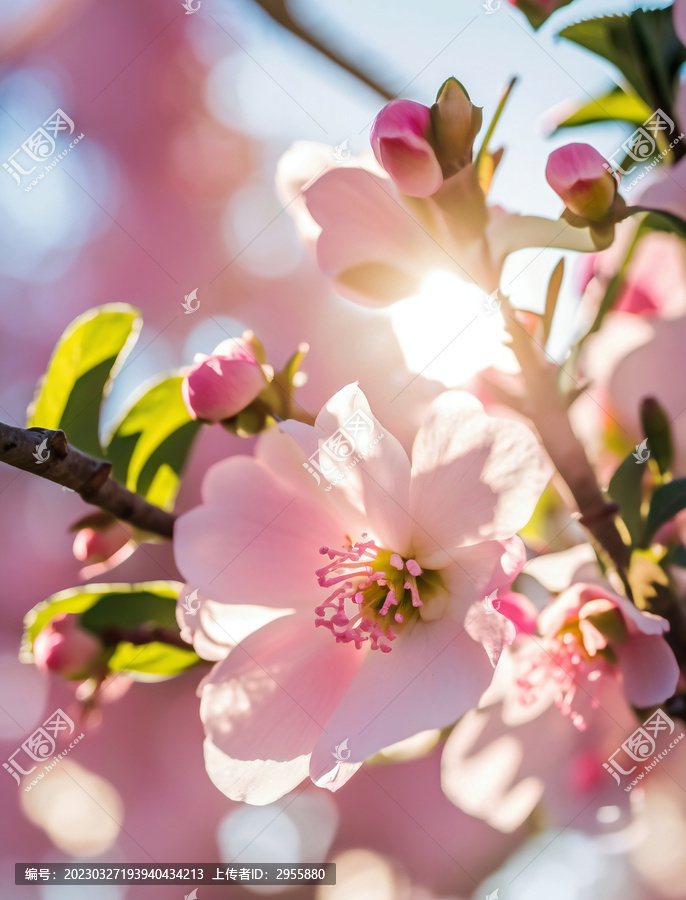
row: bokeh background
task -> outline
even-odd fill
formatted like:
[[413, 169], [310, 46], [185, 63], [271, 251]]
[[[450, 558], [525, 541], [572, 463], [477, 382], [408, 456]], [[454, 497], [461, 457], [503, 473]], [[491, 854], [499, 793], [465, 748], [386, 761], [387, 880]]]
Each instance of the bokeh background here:
[[[0, 5], [0, 159], [5, 160], [58, 107], [65, 111], [85, 138], [28, 194], [0, 171], [0, 414], [5, 421], [23, 426], [27, 407], [57, 338], [74, 316], [98, 304], [123, 301], [139, 306], [145, 318], [144, 332], [105, 403], [105, 422], [113, 420], [125, 399], [152, 375], [192, 362], [193, 356], [250, 326], [264, 342], [271, 362], [280, 366], [302, 340], [311, 344], [300, 401], [313, 410], [342, 385], [358, 378], [372, 403], [405, 392], [391, 427], [400, 435], [411, 435], [420, 403], [490, 360], [493, 342], [457, 339], [465, 313], [450, 302], [455, 288], [437, 275], [422, 295], [380, 312], [357, 308], [334, 295], [302, 243], [273, 181], [278, 160], [294, 141], [308, 140], [364, 152], [371, 122], [384, 101], [379, 92], [283, 27], [251, 0], [203, 0], [191, 15], [175, 0], [26, 0]], [[457, 810], [440, 792], [437, 750], [422, 759], [368, 767], [336, 796], [312, 788], [268, 808], [243, 807], [224, 798], [205, 777], [195, 688], [199, 677], [193, 672], [166, 683], [134, 686], [108, 703], [65, 762], [29, 794], [0, 775], [0, 897], [10, 900], [181, 898], [183, 887], [14, 887], [14, 863], [70, 860], [140, 862], [337, 860], [340, 884], [318, 892], [320, 898], [469, 898], [508, 882], [502, 898], [581, 897], [590, 866], [604, 896], [650, 897], [633, 891], [634, 877], [610, 845], [571, 829], [546, 853], [546, 834], [529, 841], [535, 822], [506, 836]], [[634, 9], [632, 3], [576, 0], [534, 34], [523, 16], [504, 1], [491, 15], [479, 0], [347, 0], [336, 5], [299, 0], [289, 7], [299, 25], [389, 92], [430, 104], [440, 84], [451, 74], [461, 79], [489, 121], [505, 84], [515, 74], [520, 80], [493, 141], [507, 150], [490, 197], [510, 209], [555, 216], [561, 207], [542, 174], [550, 149], [575, 138], [574, 132], [550, 137], [555, 108], [570, 100], [585, 100], [612, 86], [615, 73], [608, 64], [553, 36], [562, 26], [594, 13]], [[23, 614], [50, 594], [80, 583], [68, 528], [84, 511], [79, 498], [6, 467], [0, 470], [0, 755], [6, 758], [54, 708], [75, 709], [73, 690], [16, 661]], [[179, 497], [179, 509], [196, 503], [201, 474], [213, 460], [251, 447], [217, 428], [204, 430]], [[535, 287], [560, 257], [538, 252], [512, 259], [514, 303], [534, 308], [541, 298]], [[146, 545], [112, 574], [120, 581], [177, 577], [169, 547]], [[609, 155], [627, 135], [621, 126], [610, 124], [585, 129], [582, 138]], [[187, 316], [180, 303], [196, 289], [199, 311]], [[573, 268], [563, 285], [570, 310], [576, 295]], [[226, 896], [227, 887], [198, 889], [201, 898]], [[292, 888], [291, 898], [314, 896], [309, 889]], [[558, 340], [563, 347], [566, 318], [560, 316]], [[237, 888], [231, 896], [255, 896]]]

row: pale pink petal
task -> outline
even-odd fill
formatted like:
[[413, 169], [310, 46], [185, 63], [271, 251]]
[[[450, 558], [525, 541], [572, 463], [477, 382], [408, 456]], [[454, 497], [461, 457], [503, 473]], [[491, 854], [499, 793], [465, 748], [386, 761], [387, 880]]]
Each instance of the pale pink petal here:
[[335, 279], [337, 288], [344, 294], [360, 302], [386, 303], [418, 293], [426, 268], [433, 265], [451, 266], [452, 258], [428, 234], [427, 223], [414, 216], [412, 212], [401, 200], [390, 179], [379, 177], [363, 169], [344, 168], [327, 172], [307, 187], [304, 193], [307, 207], [312, 217], [323, 228], [317, 243], [318, 262], [324, 273]]
[[202, 688], [201, 715], [207, 736], [205, 756], [208, 773], [217, 787], [230, 798], [259, 805], [273, 802], [298, 785], [308, 775], [310, 754], [327, 720], [345, 692], [365, 656], [351, 645], [336, 645], [327, 631], [315, 628], [311, 619], [303, 615], [290, 615], [268, 624], [239, 643], [224, 661], [216, 665]]
[[375, 118], [369, 138], [376, 158], [403, 192], [414, 197], [426, 197], [438, 191], [443, 182], [443, 174], [435, 153], [425, 136], [430, 131], [431, 113], [429, 108], [411, 100], [399, 99], [388, 103]]
[[321, 504], [316, 503], [309, 497], [296, 495], [250, 457], [233, 457], [214, 466], [206, 476], [203, 486], [204, 504], [179, 517], [175, 524], [175, 562], [188, 583], [198, 589], [204, 597], [225, 602], [285, 607], [296, 606], [312, 606], [321, 601], [321, 592], [314, 572], [322, 565], [319, 549], [322, 545], [339, 546], [345, 539], [345, 531]]
[[623, 676], [625, 694], [630, 703], [639, 708], [647, 708], [657, 705], [672, 696], [675, 692], [680, 673], [678, 664], [672, 650], [663, 638], [656, 635], [640, 635], [632, 638], [623, 644], [613, 644], [613, 649], [618, 658], [618, 663]]
[[590, 544], [579, 544], [569, 549], [555, 553], [544, 554], [533, 558], [525, 562], [521, 573], [530, 576], [551, 593], [558, 593], [577, 581], [591, 581], [593, 576], [601, 577], [595, 552]]
[[344, 696], [327, 722], [312, 756], [311, 775], [314, 781], [335, 790], [342, 784], [336, 777], [336, 761], [332, 753], [346, 739], [351, 763], [358, 763], [383, 748], [423, 730], [448, 726], [475, 705], [492, 678], [493, 671], [484, 649], [469, 637], [462, 626], [456, 623], [418, 621], [404, 631], [393, 643], [389, 653], [371, 652]]
[[526, 525], [549, 478], [550, 469], [532, 431], [519, 421], [489, 417], [475, 398], [460, 391], [449, 391], [439, 396], [433, 403], [415, 441], [412, 457], [411, 512], [416, 524], [414, 534], [415, 551], [420, 565], [431, 567], [446, 565], [448, 556], [455, 548], [485, 541], [509, 538]]
[[497, 610], [512, 622], [518, 634], [533, 634], [536, 629], [536, 622], [538, 611], [534, 604], [523, 594], [505, 590], [498, 598]]
[[474, 641], [482, 644], [493, 666], [497, 665], [504, 648], [512, 643], [516, 636], [516, 630], [514, 624], [497, 610], [488, 609], [481, 603], [475, 603], [469, 608], [465, 621], [465, 628], [467, 632]]
[[[374, 417], [364, 394], [356, 383], [342, 389], [328, 401], [318, 416], [313, 427], [289, 420], [280, 425], [281, 430], [290, 435], [299, 446], [316, 471], [321, 468], [321, 491], [331, 487], [330, 493], [340, 493], [351, 506], [365, 514], [369, 533], [381, 546], [401, 554], [408, 550], [412, 524], [408, 514], [409, 502], [410, 462], [402, 446]], [[356, 541], [360, 535], [350, 535]]]
[[662, 210], [681, 218], [686, 217], [686, 159], [681, 159], [674, 166], [670, 167], [669, 172], [659, 172], [654, 182], [643, 191], [640, 198], [641, 204], [652, 209]]
[[285, 609], [277, 609], [252, 605], [226, 604], [202, 598], [197, 590], [186, 584], [180, 593], [176, 611], [176, 615], [183, 640], [193, 645], [195, 652], [203, 659], [213, 661], [224, 659], [230, 650], [243, 639], [269, 622], [292, 611]]
[[496, 594], [496, 601], [510, 586], [519, 573], [525, 560], [526, 550], [520, 538], [515, 537], [507, 541], [490, 541], [453, 551], [449, 565], [439, 571], [444, 590], [431, 597], [420, 609], [420, 616], [426, 621], [447, 618], [462, 623], [469, 606], [476, 602], [481, 602], [489, 595]]

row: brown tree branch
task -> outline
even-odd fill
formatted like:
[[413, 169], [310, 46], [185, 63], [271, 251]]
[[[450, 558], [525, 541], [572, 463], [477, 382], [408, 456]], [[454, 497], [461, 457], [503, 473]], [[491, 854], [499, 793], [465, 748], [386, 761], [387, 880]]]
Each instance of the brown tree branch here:
[[632, 597], [627, 575], [631, 557], [631, 549], [624, 541], [615, 521], [618, 508], [616, 504], [608, 502], [598, 483], [595, 472], [578, 437], [573, 430], [568, 416], [567, 403], [559, 391], [555, 376], [555, 369], [518, 320], [507, 299], [503, 297], [502, 302], [507, 328], [512, 340], [512, 348], [519, 362], [526, 388], [530, 418], [538, 431], [540, 438], [554, 465], [570, 489], [581, 514], [580, 522], [589, 530], [621, 579], [629, 597]]
[[79, 494], [84, 501], [109, 512], [117, 518], [142, 530], [168, 538], [172, 538], [175, 516], [151, 504], [110, 477], [111, 463], [91, 456], [69, 445], [64, 431], [39, 428], [22, 428], [0, 423], [0, 461], [9, 465], [59, 484]]

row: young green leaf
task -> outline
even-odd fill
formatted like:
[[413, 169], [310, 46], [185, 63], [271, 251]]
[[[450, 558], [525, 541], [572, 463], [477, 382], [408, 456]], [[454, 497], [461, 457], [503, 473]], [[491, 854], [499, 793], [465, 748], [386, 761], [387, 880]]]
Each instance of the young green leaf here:
[[629, 532], [633, 545], [638, 547], [643, 531], [643, 518], [641, 514], [642, 490], [642, 481], [645, 467], [639, 464], [633, 455], [629, 455], [622, 462], [615, 472], [608, 486], [608, 495], [620, 506], [621, 516]]
[[97, 456], [103, 455], [98, 432], [101, 401], [112, 380], [137, 339], [142, 323], [138, 309], [125, 304], [108, 304], [85, 312], [72, 322], [61, 337], [54, 351], [47, 370], [38, 387], [28, 414], [27, 426], [64, 430], [70, 442], [84, 452]]
[[611, 121], [621, 121], [626, 122], [636, 127], [642, 124], [650, 117], [652, 110], [646, 103], [633, 93], [627, 93], [621, 87], [617, 87], [608, 93], [586, 103], [579, 105], [577, 109], [556, 125], [555, 133], [565, 128], [576, 127]]
[[106, 457], [113, 462], [113, 477], [123, 482], [129, 489], [138, 493], [150, 502], [165, 509], [171, 509], [177, 493], [181, 471], [193, 441], [200, 428], [200, 423], [192, 421], [183, 401], [181, 392], [182, 376], [174, 374], [165, 376], [144, 387], [143, 391], [115, 426], [106, 446]]
[[652, 498], [646, 524], [644, 542], [646, 546], [661, 526], [665, 524], [679, 512], [686, 507], [686, 478], [680, 478], [659, 487], [655, 490]]
[[[66, 590], [53, 595], [33, 608], [25, 617], [20, 659], [31, 663], [33, 642], [38, 634], [56, 616], [62, 613], [79, 613], [81, 626], [101, 638], [112, 650], [106, 665], [113, 671], [171, 676], [198, 663], [198, 658], [193, 650], [160, 640], [159, 632], [167, 632], [177, 641], [179, 636], [175, 613], [178, 594], [182, 587], [180, 583], [159, 581], [134, 584], [94, 584]], [[140, 638], [141, 629], [149, 630], [153, 639], [146, 641]], [[127, 639], [136, 629], [139, 636], [136, 642]]]

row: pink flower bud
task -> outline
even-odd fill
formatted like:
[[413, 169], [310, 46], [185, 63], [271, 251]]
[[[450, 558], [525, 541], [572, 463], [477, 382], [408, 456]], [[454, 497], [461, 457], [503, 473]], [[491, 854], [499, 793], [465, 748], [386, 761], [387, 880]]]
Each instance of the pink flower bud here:
[[73, 545], [74, 557], [80, 562], [88, 566], [108, 560], [124, 546], [129, 542], [131, 535], [130, 530], [120, 522], [103, 529], [87, 527], [82, 528], [77, 532]]
[[68, 679], [84, 678], [88, 675], [91, 666], [102, 652], [103, 646], [96, 636], [80, 627], [78, 614], [64, 613], [57, 616], [38, 634], [33, 642], [33, 655], [36, 666], [43, 672], [56, 674]]
[[379, 112], [372, 126], [370, 140], [376, 159], [387, 172], [402, 192], [415, 197], [427, 197], [437, 192], [443, 184], [443, 174], [434, 150], [428, 139], [431, 131], [431, 109], [413, 101], [401, 99], [392, 101]]
[[184, 379], [182, 386], [183, 400], [192, 418], [215, 422], [233, 417], [243, 410], [254, 400], [267, 384], [265, 373], [257, 357], [255, 348], [249, 339], [232, 339], [222, 342], [211, 355], [195, 365]]
[[576, 215], [595, 222], [602, 220], [612, 207], [617, 193], [617, 184], [604, 158], [591, 145], [580, 143], [573, 143], [557, 149], [550, 154], [546, 168], [546, 178], [549, 184], [561, 198], [569, 210]]

